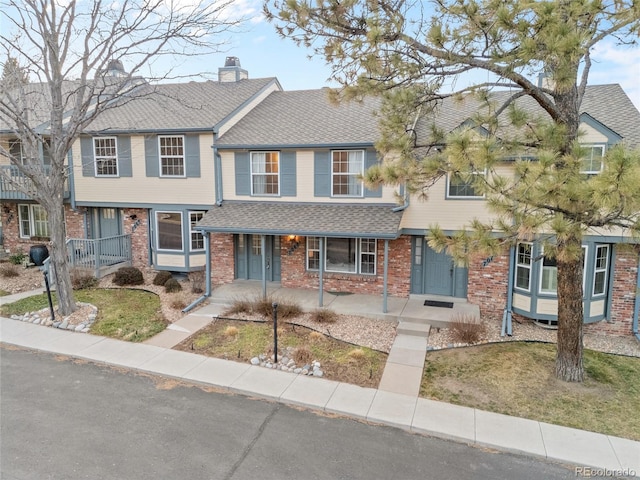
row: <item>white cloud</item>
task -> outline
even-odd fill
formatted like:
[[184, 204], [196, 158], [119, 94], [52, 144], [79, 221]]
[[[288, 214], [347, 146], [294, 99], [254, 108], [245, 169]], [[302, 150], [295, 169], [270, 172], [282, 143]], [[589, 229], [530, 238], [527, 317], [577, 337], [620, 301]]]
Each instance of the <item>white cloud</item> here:
[[593, 49], [591, 55], [593, 64], [590, 72], [589, 81], [590, 84], [608, 84], [615, 83], [620, 84], [637, 108], [640, 109], [640, 48], [636, 48], [616, 45], [613, 41], [608, 40], [600, 43]]

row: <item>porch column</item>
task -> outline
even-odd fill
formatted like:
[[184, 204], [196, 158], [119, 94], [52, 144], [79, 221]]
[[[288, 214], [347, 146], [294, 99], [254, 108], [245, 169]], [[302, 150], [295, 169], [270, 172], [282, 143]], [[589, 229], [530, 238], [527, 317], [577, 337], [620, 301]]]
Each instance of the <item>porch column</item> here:
[[324, 260], [325, 257], [324, 252], [324, 237], [319, 237], [319, 251], [320, 249], [319, 256], [319, 307], [322, 308], [323, 306], [323, 282]]
[[387, 304], [388, 288], [388, 252], [389, 242], [386, 238], [384, 241], [384, 246], [383, 281], [383, 301], [382, 312], [387, 314], [388, 310]]
[[267, 294], [266, 265], [266, 235], [262, 234], [261, 237], [261, 245], [262, 277], [262, 287], [263, 299], [267, 299]]

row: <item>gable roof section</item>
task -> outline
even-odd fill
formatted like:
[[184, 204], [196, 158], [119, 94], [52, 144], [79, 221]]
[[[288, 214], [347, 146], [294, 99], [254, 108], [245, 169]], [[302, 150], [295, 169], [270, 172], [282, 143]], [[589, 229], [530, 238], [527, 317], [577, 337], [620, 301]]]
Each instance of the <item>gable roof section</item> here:
[[281, 89], [276, 78], [265, 78], [263, 79], [246, 79], [235, 82], [216, 82], [212, 81], [169, 84], [145, 85], [135, 92], [136, 97], [129, 100], [123, 100], [122, 104], [104, 112], [92, 122], [87, 132], [113, 133], [209, 130], [223, 121], [266, 89], [272, 88]]
[[273, 92], [225, 134], [220, 136], [218, 144], [219, 148], [265, 148], [306, 146], [304, 147], [372, 145], [378, 138], [377, 117], [373, 114], [379, 105], [379, 98], [367, 98], [360, 102], [345, 102], [335, 105], [330, 102], [326, 88], [317, 90], [285, 91]]
[[393, 239], [399, 237], [399, 227], [403, 212], [393, 212], [394, 205], [346, 204], [297, 204], [285, 202], [245, 202], [225, 201], [222, 205], [209, 210], [198, 223], [196, 228], [212, 232], [287, 235], [372, 238]]

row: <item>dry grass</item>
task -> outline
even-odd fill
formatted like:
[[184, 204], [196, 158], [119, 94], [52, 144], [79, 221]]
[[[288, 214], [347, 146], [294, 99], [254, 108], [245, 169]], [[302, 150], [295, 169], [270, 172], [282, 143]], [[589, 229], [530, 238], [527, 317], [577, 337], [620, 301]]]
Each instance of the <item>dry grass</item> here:
[[355, 348], [348, 352], [348, 357], [353, 360], [357, 362], [361, 361], [366, 358], [366, 355], [364, 351], [360, 348]]
[[317, 309], [312, 312], [311, 320], [323, 324], [331, 324], [335, 323], [338, 319], [338, 315], [333, 311], [329, 309], [323, 308], [321, 309]]
[[0, 276], [4, 278], [14, 278], [19, 276], [20, 274], [17, 266], [11, 263], [3, 263], [1, 264], [0, 265]]
[[310, 333], [309, 331], [308, 337], [311, 342], [317, 342], [322, 341], [326, 338], [325, 335], [320, 332], [315, 331], [311, 331]]
[[239, 333], [239, 329], [237, 327], [229, 325], [225, 329], [223, 333], [225, 337], [237, 337]]
[[546, 344], [511, 342], [503, 344], [428, 352], [420, 395], [426, 397], [479, 409], [633, 439], [640, 440], [640, 417], [628, 413], [640, 410], [640, 358], [619, 356], [585, 350], [585, 366], [586, 378], [583, 383], [565, 383], [554, 378], [555, 346]]
[[293, 359], [297, 365], [303, 365], [308, 364], [314, 360], [312, 351], [310, 350], [308, 346], [304, 345], [299, 347], [294, 351], [293, 355]]
[[485, 324], [477, 317], [471, 315], [457, 314], [452, 319], [450, 326], [450, 331], [453, 341], [457, 343], [469, 344], [471, 345], [476, 344], [486, 336], [487, 328]]

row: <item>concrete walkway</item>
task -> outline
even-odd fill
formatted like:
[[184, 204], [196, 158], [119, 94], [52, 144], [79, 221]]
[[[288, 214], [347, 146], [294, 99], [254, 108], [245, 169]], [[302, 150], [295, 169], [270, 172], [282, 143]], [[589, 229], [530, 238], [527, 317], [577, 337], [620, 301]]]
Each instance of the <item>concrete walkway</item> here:
[[435, 436], [474, 445], [538, 457], [579, 466], [589, 466], [612, 471], [614, 475], [632, 476], [640, 473], [640, 442], [457, 406], [379, 389], [366, 388], [319, 378], [312, 378], [189, 353], [153, 345], [136, 344], [88, 334], [75, 333], [7, 319], [0, 317], [0, 341], [4, 343], [146, 372], [210, 386], [236, 393], [275, 400], [283, 403], [397, 427], [408, 431]]

